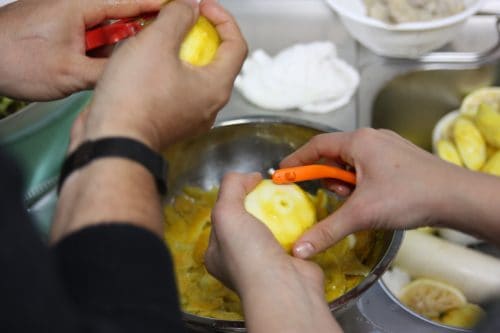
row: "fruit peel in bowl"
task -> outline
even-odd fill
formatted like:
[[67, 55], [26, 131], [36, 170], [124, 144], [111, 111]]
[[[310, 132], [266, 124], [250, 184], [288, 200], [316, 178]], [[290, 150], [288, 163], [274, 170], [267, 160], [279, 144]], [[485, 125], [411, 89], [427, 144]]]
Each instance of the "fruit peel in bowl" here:
[[[218, 189], [206, 190], [202, 188], [187, 186], [165, 206], [165, 239], [172, 253], [180, 294], [180, 302], [186, 314], [219, 320], [240, 321], [244, 319], [238, 296], [208, 274], [204, 265], [204, 253], [208, 246], [211, 229], [211, 210], [216, 201]], [[346, 237], [330, 248], [311, 259], [321, 267], [325, 275], [324, 284], [325, 300], [330, 303], [338, 299], [360, 284], [372, 271], [383, 254], [384, 238], [385, 231], [362, 231]], [[293, 244], [295, 238], [319, 220], [324, 218], [333, 210], [337, 209], [342, 203], [336, 196], [330, 195], [323, 189], [319, 189], [313, 194], [306, 192], [297, 185], [274, 185], [271, 180], [266, 180], [254, 189], [255, 197], [249, 199], [253, 204], [266, 207], [269, 200], [278, 205], [283, 201], [288, 207], [269, 210], [273, 215], [277, 209], [286, 224], [296, 224], [291, 239], [287, 229], [285, 242], [279, 237], [283, 229], [273, 227], [271, 231], [282, 245]], [[287, 220], [292, 217], [297, 209], [305, 210], [307, 214], [302, 214], [302, 221]], [[284, 192], [276, 195], [277, 188]], [[266, 191], [264, 197], [259, 196]]]

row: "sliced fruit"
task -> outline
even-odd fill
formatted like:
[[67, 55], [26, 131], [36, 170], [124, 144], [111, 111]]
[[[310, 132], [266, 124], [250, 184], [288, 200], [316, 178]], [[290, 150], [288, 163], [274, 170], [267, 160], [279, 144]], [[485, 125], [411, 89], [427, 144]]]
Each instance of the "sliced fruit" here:
[[486, 144], [480, 132], [472, 121], [463, 117], [459, 117], [455, 122], [453, 128], [453, 135], [457, 149], [466, 167], [471, 170], [477, 171], [484, 165], [486, 158]]
[[467, 302], [465, 297], [461, 291], [450, 285], [436, 280], [421, 278], [413, 281], [402, 289], [400, 295], [400, 299], [404, 304], [417, 313], [430, 318], [436, 317], [440, 316], [444, 312], [464, 306]]
[[475, 117], [475, 123], [477, 127], [482, 134], [486, 142], [490, 145], [496, 148], [500, 148], [500, 114], [497, 107], [482, 103], [479, 107]]
[[488, 104], [497, 107], [500, 103], [500, 87], [485, 87], [477, 90], [468, 95], [464, 100], [461, 105], [460, 112], [467, 117], [474, 118], [478, 110], [480, 103]]
[[203, 66], [209, 64], [214, 58], [221, 41], [217, 31], [210, 21], [201, 15], [198, 20], [186, 37], [181, 46], [180, 51], [180, 59], [196, 66]]
[[483, 172], [500, 177], [500, 151], [498, 151], [491, 157], [489, 159], [483, 167], [482, 170]]
[[298, 186], [294, 184], [284, 185], [276, 185], [270, 180], [263, 180], [253, 191], [248, 194], [245, 200], [245, 209], [251, 214], [265, 224], [271, 231], [278, 241], [286, 251], [290, 251], [296, 240], [310, 227], [316, 222], [316, 211], [312, 202], [306, 193]]
[[438, 141], [436, 145], [438, 156], [442, 159], [450, 163], [452, 163], [459, 166], [463, 166], [463, 164], [459, 154], [456, 147], [455, 146], [450, 140], [443, 139]]
[[444, 314], [438, 321], [446, 325], [469, 329], [473, 327], [485, 316], [485, 312], [478, 306], [474, 304], [469, 303], [462, 307], [455, 309], [449, 311]]

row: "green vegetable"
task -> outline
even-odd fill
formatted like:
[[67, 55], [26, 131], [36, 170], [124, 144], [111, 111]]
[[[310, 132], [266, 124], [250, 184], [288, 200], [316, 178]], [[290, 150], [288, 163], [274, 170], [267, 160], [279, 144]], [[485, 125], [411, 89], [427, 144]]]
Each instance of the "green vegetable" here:
[[25, 107], [28, 103], [26, 102], [14, 100], [7, 97], [0, 97], [0, 119], [4, 118], [8, 116]]

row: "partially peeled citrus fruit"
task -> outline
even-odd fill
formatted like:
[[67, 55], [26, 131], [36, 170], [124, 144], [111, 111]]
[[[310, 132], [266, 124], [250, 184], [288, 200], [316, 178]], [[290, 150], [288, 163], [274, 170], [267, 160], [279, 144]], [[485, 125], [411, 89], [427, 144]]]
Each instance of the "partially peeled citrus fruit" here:
[[245, 200], [245, 209], [251, 214], [267, 226], [284, 249], [289, 252], [296, 241], [302, 234], [316, 222], [316, 211], [313, 203], [307, 194], [298, 186], [294, 184], [282, 185], [275, 184], [270, 180], [262, 180], [253, 191], [248, 194]]
[[197, 21], [188, 34], [181, 45], [180, 52], [180, 59], [193, 65], [198, 66], [204, 66], [210, 63], [214, 58], [221, 41], [217, 31], [210, 21], [206, 17], [200, 16]]

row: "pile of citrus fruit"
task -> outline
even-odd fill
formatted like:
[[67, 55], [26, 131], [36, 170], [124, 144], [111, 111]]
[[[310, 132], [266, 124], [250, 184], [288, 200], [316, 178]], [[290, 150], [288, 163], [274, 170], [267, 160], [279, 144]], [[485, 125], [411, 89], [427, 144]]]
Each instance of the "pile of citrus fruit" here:
[[464, 166], [470, 170], [479, 171], [498, 176], [500, 176], [500, 87], [489, 87], [480, 89], [470, 94], [464, 99], [459, 112], [450, 114], [444, 118], [436, 128], [438, 136], [435, 142], [435, 149], [437, 153], [442, 159], [460, 166]]

